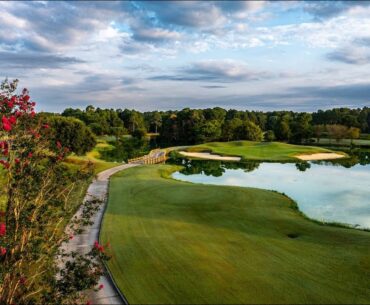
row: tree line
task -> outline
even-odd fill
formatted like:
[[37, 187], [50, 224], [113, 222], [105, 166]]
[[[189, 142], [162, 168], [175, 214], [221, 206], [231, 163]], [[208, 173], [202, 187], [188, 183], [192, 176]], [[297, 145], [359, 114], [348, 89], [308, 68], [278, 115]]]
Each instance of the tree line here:
[[187, 108], [177, 111], [158, 111], [142, 112], [126, 109], [104, 109], [88, 106], [85, 110], [68, 108], [63, 111], [62, 117], [73, 117], [82, 121], [97, 135], [109, 134], [119, 136], [126, 134], [142, 137], [146, 132], [159, 133], [157, 140], [160, 145], [179, 145], [194, 144], [212, 141], [253, 140], [257, 141], [262, 140], [271, 141], [275, 140], [296, 143], [307, 141], [314, 137], [319, 138], [325, 136], [332, 137], [336, 139], [342, 137], [356, 138], [358, 133], [370, 133], [370, 108], [366, 107], [354, 109], [344, 108], [336, 108], [328, 110], [319, 110], [313, 113], [288, 111], [244, 111], [231, 109], [227, 110], [219, 107], [203, 109], [193, 109]]

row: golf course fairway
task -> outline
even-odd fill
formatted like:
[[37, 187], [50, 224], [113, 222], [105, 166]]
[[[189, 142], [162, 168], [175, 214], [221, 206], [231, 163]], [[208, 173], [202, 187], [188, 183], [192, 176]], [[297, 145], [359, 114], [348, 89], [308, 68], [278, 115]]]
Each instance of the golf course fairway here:
[[202, 185], [173, 180], [169, 175], [179, 167], [168, 165], [151, 165], [124, 170], [111, 178], [108, 205], [104, 219], [100, 238], [103, 243], [110, 242], [112, 258], [107, 264], [118, 286], [130, 304], [189, 304], [304, 303], [309, 304], [370, 303], [370, 232], [318, 224], [303, 217], [289, 198], [276, 192], [250, 188]]

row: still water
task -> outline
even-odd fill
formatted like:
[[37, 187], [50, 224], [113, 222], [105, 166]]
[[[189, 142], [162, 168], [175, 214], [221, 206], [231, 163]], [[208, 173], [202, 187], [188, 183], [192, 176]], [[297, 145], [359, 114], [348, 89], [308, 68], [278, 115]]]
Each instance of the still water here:
[[301, 211], [311, 218], [325, 221], [346, 223], [357, 227], [370, 228], [370, 153], [362, 153], [360, 157], [355, 155], [350, 159], [330, 162], [278, 163], [261, 163], [257, 162], [241, 163], [224, 163], [217, 161], [183, 160], [177, 160], [177, 163], [185, 165], [185, 169], [172, 175], [175, 179], [197, 183], [253, 187], [278, 191], [286, 194], [296, 201]]

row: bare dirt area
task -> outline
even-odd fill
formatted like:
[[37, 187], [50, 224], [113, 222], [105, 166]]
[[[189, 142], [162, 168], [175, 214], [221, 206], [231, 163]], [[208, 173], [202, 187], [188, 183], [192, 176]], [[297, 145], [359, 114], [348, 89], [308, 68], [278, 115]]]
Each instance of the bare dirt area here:
[[231, 161], [240, 161], [241, 159], [240, 157], [226, 156], [217, 155], [208, 153], [192, 152], [188, 152], [180, 151], [179, 153], [184, 156], [189, 157], [204, 159], [212, 160]]
[[344, 155], [336, 153], [316, 153], [312, 154], [305, 154], [294, 156], [297, 158], [301, 160], [307, 161], [318, 160], [325, 160], [336, 159], [345, 157]]

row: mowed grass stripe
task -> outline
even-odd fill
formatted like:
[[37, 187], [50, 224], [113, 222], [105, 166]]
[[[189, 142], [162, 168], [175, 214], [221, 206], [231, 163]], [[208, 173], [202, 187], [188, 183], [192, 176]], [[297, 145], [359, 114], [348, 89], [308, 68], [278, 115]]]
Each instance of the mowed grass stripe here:
[[202, 185], [181, 182], [166, 178], [176, 167], [168, 165], [135, 167], [124, 171], [111, 178], [109, 200], [101, 234], [102, 241], [111, 243], [113, 257], [108, 264], [116, 281], [130, 303], [162, 304], [167, 303], [310, 303], [368, 303], [370, 299], [369, 281], [370, 269], [370, 232], [319, 225], [304, 218], [294, 209], [294, 205], [289, 198], [274, 192], [248, 188]]

